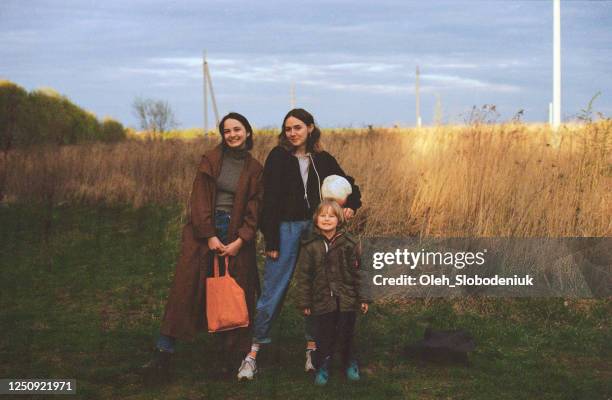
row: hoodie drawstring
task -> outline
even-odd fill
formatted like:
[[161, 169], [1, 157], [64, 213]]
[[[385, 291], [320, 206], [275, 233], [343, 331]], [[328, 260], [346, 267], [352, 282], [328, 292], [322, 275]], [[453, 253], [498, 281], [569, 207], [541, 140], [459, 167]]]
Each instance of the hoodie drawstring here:
[[316, 166], [314, 162], [314, 160], [311, 154], [309, 152], [309, 157], [313, 166], [313, 168], [317, 176], [318, 182], [318, 189], [320, 201], [323, 201], [321, 191], [321, 182], [320, 177], [316, 168]]

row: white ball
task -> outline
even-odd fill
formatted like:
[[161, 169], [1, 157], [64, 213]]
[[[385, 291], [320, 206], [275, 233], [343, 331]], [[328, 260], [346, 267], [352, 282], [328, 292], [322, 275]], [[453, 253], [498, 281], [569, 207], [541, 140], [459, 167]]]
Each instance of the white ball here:
[[335, 200], [339, 203], [344, 203], [349, 195], [352, 193], [352, 188], [348, 180], [343, 177], [336, 175], [330, 175], [324, 179], [321, 189], [323, 199], [330, 199]]

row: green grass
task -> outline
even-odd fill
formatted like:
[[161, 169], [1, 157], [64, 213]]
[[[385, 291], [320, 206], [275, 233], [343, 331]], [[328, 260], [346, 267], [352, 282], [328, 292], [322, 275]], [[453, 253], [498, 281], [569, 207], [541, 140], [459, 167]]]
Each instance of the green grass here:
[[[400, 304], [374, 304], [369, 315], [359, 318], [357, 339], [365, 379], [357, 384], [347, 384], [336, 369], [327, 388], [313, 387], [311, 376], [303, 374], [302, 321], [292, 304], [291, 292], [273, 332], [275, 343], [263, 349], [259, 360], [260, 374], [254, 382], [242, 383], [215, 380], [214, 339], [205, 333], [192, 343], [180, 343], [174, 362], [176, 379], [170, 384], [156, 388], [145, 387], [136, 369], [147, 360], [154, 344], [177, 257], [182, 222], [177, 208], [116, 208], [64, 206], [50, 209], [43, 206], [5, 205], [0, 207], [0, 378], [76, 378], [79, 398], [182, 399], [208, 398], [317, 399], [335, 398], [494, 399], [608, 399], [612, 394], [610, 300], [504, 299], [417, 300]], [[477, 349], [471, 356], [471, 366], [423, 366], [402, 356], [402, 347], [420, 338], [427, 324], [440, 329], [461, 328], [470, 331], [477, 340]]]

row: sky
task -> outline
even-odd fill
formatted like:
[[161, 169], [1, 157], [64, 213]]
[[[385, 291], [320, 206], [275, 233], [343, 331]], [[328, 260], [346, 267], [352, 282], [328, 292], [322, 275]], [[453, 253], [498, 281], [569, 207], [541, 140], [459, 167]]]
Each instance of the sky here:
[[[296, 105], [310, 111], [321, 127], [410, 126], [415, 124], [415, 67], [419, 65], [422, 124], [433, 124], [437, 100], [445, 123], [463, 123], [472, 107], [495, 103], [502, 122], [524, 109], [524, 121], [548, 121], [548, 105], [552, 98], [552, 0], [530, 1], [341, 1], [156, 1], [75, 1], [1, 0], [0, 5], [0, 79], [8, 79], [30, 90], [49, 86], [100, 117], [111, 116], [128, 126], [139, 127], [131, 105], [137, 97], [165, 100], [171, 105], [181, 128], [203, 127], [203, 96], [202, 57], [205, 49], [220, 114], [235, 110], [245, 115], [257, 128], [278, 127], [291, 104], [291, 87], [294, 83]], [[561, 1], [562, 47], [562, 119], [573, 120], [597, 92], [602, 94], [594, 101], [594, 110], [612, 116], [612, 1]], [[208, 113], [213, 124], [212, 107]]]

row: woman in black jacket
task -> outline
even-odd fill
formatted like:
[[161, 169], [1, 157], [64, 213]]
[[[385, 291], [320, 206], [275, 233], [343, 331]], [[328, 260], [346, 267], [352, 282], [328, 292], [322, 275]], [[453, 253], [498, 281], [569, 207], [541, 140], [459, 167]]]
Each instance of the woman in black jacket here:
[[[271, 150], [265, 162], [263, 177], [264, 183], [264, 194], [263, 211], [260, 226], [265, 238], [266, 258], [262, 292], [257, 305], [253, 335], [253, 346], [238, 375], [239, 378], [251, 379], [256, 372], [256, 356], [261, 344], [272, 342], [269, 336], [271, 325], [279, 312], [294, 270], [302, 234], [311, 229], [312, 214], [322, 200], [321, 186], [325, 178], [330, 175], [339, 175], [346, 178], [351, 184], [352, 192], [346, 200], [343, 211], [348, 220], [361, 205], [359, 188], [354, 184], [354, 179], [346, 175], [334, 157], [322, 149], [320, 143], [321, 132], [315, 124], [313, 116], [304, 109], [293, 109], [284, 117], [278, 145]], [[310, 318], [307, 317], [305, 322], [307, 346], [305, 370], [314, 370], [310, 355], [315, 346]]]

